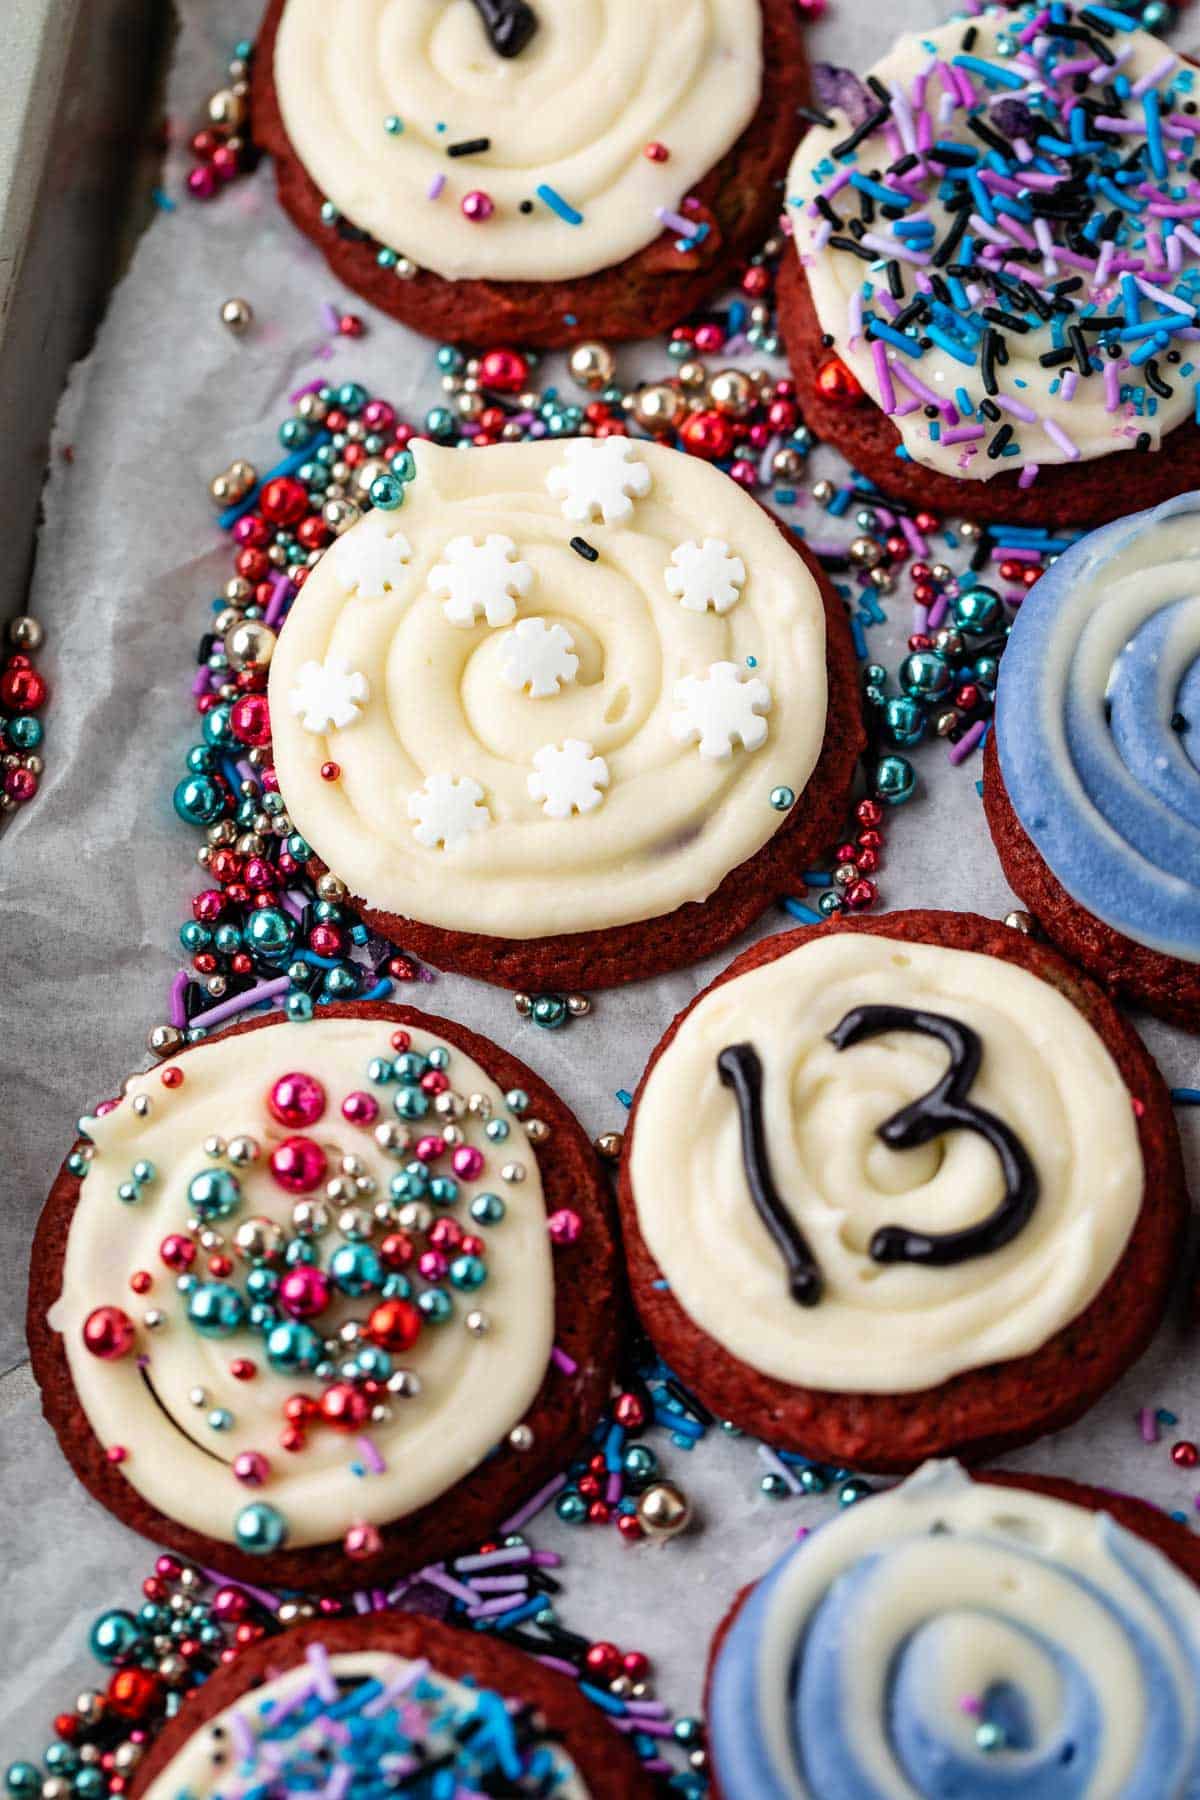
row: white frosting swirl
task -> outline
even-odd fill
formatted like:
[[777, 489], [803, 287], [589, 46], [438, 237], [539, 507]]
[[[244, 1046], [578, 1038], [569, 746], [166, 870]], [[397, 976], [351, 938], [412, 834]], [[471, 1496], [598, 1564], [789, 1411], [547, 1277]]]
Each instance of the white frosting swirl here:
[[[491, 1322], [486, 1337], [471, 1336], [459, 1318], [426, 1327], [400, 1361], [420, 1377], [421, 1393], [393, 1404], [390, 1418], [351, 1434], [316, 1428], [299, 1454], [279, 1449], [284, 1400], [293, 1393], [321, 1394], [322, 1384], [303, 1374], [271, 1372], [258, 1334], [246, 1328], [219, 1338], [201, 1336], [187, 1321], [186, 1302], [159, 1253], [164, 1236], [184, 1231], [190, 1214], [189, 1181], [200, 1171], [222, 1166], [204, 1151], [205, 1139], [252, 1136], [264, 1154], [236, 1172], [244, 1200], [236, 1216], [216, 1226], [229, 1241], [245, 1217], [266, 1217], [288, 1227], [295, 1196], [280, 1189], [267, 1166], [270, 1149], [295, 1134], [270, 1115], [266, 1096], [279, 1076], [298, 1070], [316, 1077], [326, 1089], [328, 1107], [308, 1133], [326, 1149], [331, 1177], [346, 1153], [361, 1157], [381, 1199], [408, 1159], [384, 1154], [371, 1129], [346, 1122], [338, 1108], [352, 1090], [377, 1094], [384, 1120], [394, 1088], [373, 1088], [366, 1071], [373, 1056], [389, 1057], [390, 1026], [371, 1019], [339, 1018], [289, 1023], [196, 1045], [172, 1065], [185, 1079], [169, 1090], [153, 1072], [131, 1078], [119, 1108], [88, 1123], [96, 1150], [71, 1223], [51, 1325], [61, 1334], [78, 1400], [102, 1445], [124, 1447], [121, 1473], [153, 1507], [211, 1538], [232, 1543], [236, 1514], [258, 1499], [285, 1515], [290, 1549], [339, 1540], [352, 1523], [388, 1524], [435, 1499], [472, 1471], [522, 1418], [543, 1382], [553, 1341], [554, 1285], [541, 1179], [519, 1124], [497, 1145], [473, 1130], [486, 1162], [478, 1179], [460, 1179], [456, 1212], [470, 1232], [469, 1202], [478, 1192], [500, 1192], [507, 1213], [486, 1233], [488, 1279], [476, 1298]], [[105, 1362], [85, 1349], [81, 1328], [93, 1308], [118, 1305], [140, 1326], [135, 1350], [148, 1356], [144, 1380], [136, 1354]], [[487, 1095], [497, 1118], [509, 1118], [501, 1090], [471, 1058], [453, 1048], [448, 1072], [455, 1093]], [[235, 1457], [251, 1450], [266, 1455], [272, 1471], [262, 1487], [244, 1487], [231, 1473]], [[341, 1303], [314, 1322], [323, 1337], [349, 1316], [362, 1319], [379, 1295]], [[139, 1159], [157, 1171], [133, 1203], [122, 1203], [116, 1192]], [[361, 1435], [369, 1436], [384, 1467], [362, 1473]], [[255, 1379], [238, 1380], [229, 1365], [240, 1356], [258, 1363]], [[151, 1272], [154, 1284], [140, 1299], [129, 1287], [135, 1271]], [[510, 1160], [524, 1165], [524, 1180], [505, 1184], [499, 1171]], [[139, 1322], [150, 1307], [167, 1314], [160, 1329], [149, 1331]], [[439, 1040], [413, 1028], [412, 1049], [424, 1053]], [[211, 1412], [224, 1408], [233, 1416], [224, 1430], [209, 1426]], [[230, 1244], [228, 1250], [239, 1286], [246, 1270]], [[133, 1110], [139, 1095], [151, 1102], [146, 1117]], [[203, 1250], [192, 1271], [207, 1280]]]
[[[1022, 968], [991, 956], [854, 932], [816, 939], [711, 991], [689, 1015], [653, 1069], [637, 1107], [631, 1173], [641, 1233], [680, 1307], [723, 1349], [769, 1376], [799, 1386], [869, 1393], [919, 1392], [970, 1369], [1033, 1352], [1088, 1306], [1115, 1267], [1139, 1216], [1144, 1169], [1130, 1099], [1109, 1051], [1081, 1013], [1053, 988]], [[948, 1015], [978, 1033], [984, 1056], [969, 1098], [1015, 1131], [1033, 1162], [1041, 1190], [1029, 1223], [1003, 1248], [945, 1267], [877, 1263], [868, 1252], [875, 1231], [890, 1223], [937, 1234], [972, 1225], [990, 1215], [1004, 1192], [998, 1157], [983, 1139], [960, 1129], [915, 1148], [894, 1151], [877, 1136], [881, 1123], [933, 1087], [946, 1070], [946, 1050], [926, 1036], [896, 1031], [838, 1052], [826, 1037], [853, 1007], [893, 1004]], [[717, 1058], [726, 1045], [751, 1041], [762, 1061], [765, 1136], [776, 1187], [815, 1255], [825, 1285], [818, 1305], [803, 1307], [791, 1298], [777, 1250], [750, 1201], [735, 1102], [718, 1077]]]
[[[518, 57], [503, 58], [492, 49], [472, 0], [287, 0], [275, 44], [275, 87], [288, 139], [319, 190], [352, 224], [436, 274], [453, 279], [568, 280], [613, 266], [651, 243], [664, 229], [657, 210], [674, 210], [736, 140], [757, 109], [762, 75], [760, 0], [534, 0], [538, 29]], [[473, 189], [488, 193], [496, 210], [484, 223], [465, 218], [459, 203]], [[581, 219], [572, 224], [538, 194], [549, 188]], [[476, 154], [451, 158], [448, 147], [485, 138], [489, 147]], [[656, 162], [644, 153], [651, 142], [664, 144], [670, 157]]]
[[[773, 523], [731, 480], [697, 460], [652, 444], [615, 439], [503, 446], [466, 454], [416, 443], [417, 474], [400, 513], [368, 513], [319, 562], [298, 596], [272, 660], [270, 693], [275, 765], [292, 820], [319, 857], [370, 906], [441, 927], [523, 940], [649, 919], [706, 897], [780, 828], [771, 792], [784, 785], [800, 796], [819, 757], [826, 724], [825, 619], [819, 587]], [[591, 562], [570, 547], [576, 537], [599, 553]], [[330, 759], [341, 769], [333, 782], [320, 773]], [[322, 670], [323, 711], [312, 694]]]

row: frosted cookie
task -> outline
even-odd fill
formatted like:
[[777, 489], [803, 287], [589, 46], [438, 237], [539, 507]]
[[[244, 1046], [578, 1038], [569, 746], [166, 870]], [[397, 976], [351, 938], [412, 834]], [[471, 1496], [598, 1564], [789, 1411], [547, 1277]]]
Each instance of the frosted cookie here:
[[1193, 1030], [1200, 1024], [1200, 604], [1196, 583], [1200, 495], [1191, 493], [1080, 539], [1043, 577], [1020, 607], [1001, 665], [995, 731], [985, 753], [984, 800], [1005, 875], [1053, 940], [1113, 994]]
[[1178, 1140], [1166, 1087], [1140, 1041], [1103, 995], [1056, 955], [1008, 928], [966, 913], [907, 912], [782, 934], [751, 948], [677, 1019], [654, 1053], [634, 1101], [621, 1172], [622, 1222], [634, 1300], [661, 1355], [712, 1411], [768, 1441], [825, 1462], [896, 1472], [948, 1451], [979, 1457], [1065, 1425], [1092, 1404], [1145, 1347], [1164, 1309], [1187, 1211]]
[[849, 72], [826, 84], [830, 120], [803, 139], [787, 180], [795, 253], [785, 257], [779, 288], [780, 320], [808, 423], [889, 494], [918, 508], [988, 520], [1095, 524], [1200, 483], [1200, 431], [1195, 427], [1200, 247], [1193, 163], [1198, 147], [1194, 65], [1110, 8], [1050, 9], [1025, 3], [902, 37], [861, 83]]
[[213, 1800], [250, 1792], [365, 1794], [507, 1796], [517, 1800], [647, 1800], [653, 1789], [633, 1750], [568, 1678], [491, 1636], [461, 1631], [412, 1614], [381, 1614], [304, 1625], [241, 1651], [234, 1663], [215, 1672], [164, 1727], [140, 1762], [130, 1788], [131, 1800]]
[[257, 42], [251, 98], [254, 141], [274, 155], [280, 200], [300, 230], [320, 244], [338, 277], [385, 311], [436, 337], [469, 343], [561, 345], [585, 339], [643, 337], [667, 328], [698, 306], [766, 236], [781, 208], [783, 179], [799, 128], [795, 114], [806, 88], [799, 22], [792, 0], [673, 0], [666, 5], [629, 0], [348, 0], [271, 0]]
[[34, 1240], [28, 1325], [33, 1365], [47, 1416], [74, 1471], [102, 1504], [157, 1542], [239, 1578], [311, 1590], [376, 1584], [480, 1540], [561, 1467], [592, 1425], [607, 1396], [615, 1352], [614, 1253], [598, 1169], [584, 1133], [558, 1098], [521, 1064], [460, 1026], [401, 1007], [333, 1004], [308, 1023], [257, 1020], [198, 1043], [158, 1070], [130, 1078], [119, 1103], [99, 1109], [55, 1184]]
[[293, 605], [272, 660], [269, 692], [276, 774], [295, 828], [379, 933], [438, 964], [518, 988], [590, 988], [652, 975], [709, 954], [747, 927], [841, 831], [863, 736], [852, 648], [843, 606], [775, 521], [723, 473], [661, 446], [619, 438], [493, 447], [466, 455], [420, 442], [401, 511], [374, 510], [344, 534], [315, 567]]
[[707, 1708], [715, 1800], [889, 1800], [1019, 1793], [1094, 1800], [1184, 1800], [1200, 1777], [1200, 1553], [1192, 1533], [1146, 1504], [1067, 1481], [990, 1473], [973, 1482], [953, 1463], [929, 1463], [898, 1488], [862, 1501], [805, 1538], [739, 1597], [714, 1639]]

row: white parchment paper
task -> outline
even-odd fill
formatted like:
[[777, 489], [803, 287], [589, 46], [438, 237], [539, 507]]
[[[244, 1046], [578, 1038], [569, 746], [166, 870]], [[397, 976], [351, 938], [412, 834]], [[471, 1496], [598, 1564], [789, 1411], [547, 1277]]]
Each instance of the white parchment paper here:
[[[165, 1016], [167, 987], [180, 959], [175, 933], [201, 877], [192, 860], [198, 837], [175, 819], [169, 797], [196, 729], [187, 691], [208, 601], [228, 575], [228, 547], [214, 524], [205, 484], [236, 455], [270, 467], [289, 390], [317, 376], [360, 380], [416, 419], [439, 397], [433, 345], [341, 294], [319, 255], [274, 206], [272, 170], [267, 165], [208, 208], [188, 201], [154, 219], [114, 297], [94, 352], [74, 371], [59, 412], [32, 603], [50, 635], [44, 665], [53, 684], [42, 791], [0, 839], [0, 1493], [3, 1642], [0, 1646], [0, 1759], [41, 1751], [52, 1715], [99, 1675], [85, 1653], [87, 1624], [104, 1605], [135, 1605], [154, 1550], [95, 1505], [74, 1480], [42, 1419], [23, 1354], [25, 1266], [32, 1225], [79, 1114], [143, 1063], [146, 1028]], [[657, 1434], [668, 1470], [693, 1496], [702, 1528], [665, 1547], [627, 1548], [614, 1531], [541, 1522], [538, 1540], [569, 1555], [563, 1617], [576, 1628], [649, 1651], [665, 1698], [686, 1711], [697, 1707], [707, 1638], [735, 1590], [784, 1549], [799, 1524], [819, 1521], [825, 1502], [764, 1499], [754, 1447], [714, 1434], [689, 1456]], [[509, 994], [449, 976], [412, 995], [509, 1045], [553, 1083], [593, 1132], [623, 1124], [615, 1089], [634, 1086], [647, 1053], [674, 1014], [727, 958], [597, 999], [593, 1017], [552, 1035], [517, 1019]], [[1014, 1464], [1097, 1481], [1191, 1510], [1200, 1480], [1170, 1463], [1172, 1437], [1200, 1434], [1199, 1360], [1178, 1306], [1143, 1363], [1079, 1425], [1011, 1460]], [[975, 788], [976, 766], [952, 769], [936, 742], [919, 753], [923, 795], [891, 819], [882, 890], [887, 906], [942, 905], [1001, 915], [1014, 903], [998, 871]], [[233, 43], [257, 26], [256, 0], [177, 0], [182, 22], [168, 98], [180, 143], [221, 80]], [[939, 0], [898, 0], [885, 14], [856, 0], [836, 0], [813, 36], [813, 55], [862, 69], [900, 26], [928, 27], [947, 15]], [[1144, 1034], [1172, 1086], [1200, 1081], [1198, 1041], [1150, 1022]], [[368, 313], [369, 335], [318, 362], [324, 300]], [[1181, 1425], [1154, 1449], [1140, 1444], [1134, 1415], [1144, 1403], [1175, 1409]], [[220, 301], [236, 293], [252, 300], [259, 324], [238, 342], [217, 323]], [[870, 641], [893, 668], [909, 610], [902, 586], [891, 606], [894, 624]], [[661, 345], [621, 352], [622, 373], [665, 368]], [[1181, 1116], [1194, 1184], [1200, 1176], [1200, 1111]], [[163, 185], [178, 196], [189, 161], [179, 148], [170, 153]]]

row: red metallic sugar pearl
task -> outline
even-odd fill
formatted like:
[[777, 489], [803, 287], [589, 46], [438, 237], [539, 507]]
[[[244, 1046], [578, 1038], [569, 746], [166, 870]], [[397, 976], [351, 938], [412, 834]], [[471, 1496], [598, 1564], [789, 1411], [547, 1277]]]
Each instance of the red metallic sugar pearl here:
[[617, 1646], [604, 1640], [591, 1644], [585, 1656], [585, 1663], [590, 1673], [604, 1682], [611, 1680], [622, 1674], [622, 1658]]
[[6, 772], [4, 779], [4, 793], [17, 805], [25, 804], [33, 798], [38, 789], [38, 777], [31, 771], [24, 768], [14, 768]]
[[84, 1346], [93, 1355], [105, 1361], [119, 1360], [128, 1354], [133, 1347], [136, 1336], [135, 1324], [120, 1307], [105, 1305], [93, 1310], [85, 1319], [82, 1331]]
[[864, 390], [852, 370], [838, 356], [829, 356], [818, 368], [815, 380], [815, 387], [820, 396], [835, 405], [848, 408], [859, 405], [864, 397]]
[[658, 140], [648, 142], [644, 148], [644, 154], [647, 159], [656, 163], [664, 163], [669, 160], [670, 153], [668, 147]]
[[862, 849], [857, 852], [855, 859], [861, 875], [868, 876], [877, 872], [880, 866], [881, 858], [876, 850], [868, 849]]
[[362, 337], [365, 331], [365, 324], [362, 316], [351, 313], [345, 313], [340, 316], [338, 323], [338, 330], [340, 335], [355, 339]]
[[710, 461], [720, 460], [729, 454], [734, 441], [733, 426], [727, 418], [714, 410], [702, 410], [689, 415], [682, 423], [679, 434], [684, 447], [689, 452]]
[[412, 1260], [414, 1253], [413, 1239], [403, 1232], [393, 1232], [387, 1234], [380, 1243], [380, 1254], [385, 1266], [391, 1269], [397, 1269], [407, 1266]]
[[246, 545], [235, 554], [234, 565], [236, 573], [244, 579], [253, 583], [262, 582], [271, 570], [271, 564], [263, 549]]
[[1181, 1440], [1172, 1446], [1171, 1453], [1171, 1459], [1179, 1467], [1190, 1468], [1195, 1466], [1200, 1459], [1200, 1450], [1195, 1443], [1189, 1440]]
[[324, 1149], [313, 1139], [294, 1135], [273, 1148], [270, 1159], [271, 1172], [276, 1182], [289, 1193], [300, 1194], [313, 1192], [324, 1180], [328, 1167], [328, 1160]]
[[605, 1524], [609, 1522], [611, 1515], [610, 1509], [606, 1502], [598, 1499], [592, 1502], [588, 1509], [588, 1517], [590, 1523]]
[[645, 1410], [642, 1400], [636, 1395], [627, 1392], [620, 1395], [615, 1403], [614, 1414], [617, 1423], [627, 1430], [638, 1430], [645, 1422]]
[[160, 1078], [162, 1085], [170, 1089], [176, 1088], [182, 1085], [185, 1079], [185, 1074], [183, 1070], [176, 1067], [169, 1067], [162, 1071]]
[[109, 1708], [120, 1718], [130, 1720], [145, 1718], [160, 1705], [163, 1695], [163, 1684], [159, 1676], [146, 1669], [127, 1667], [115, 1672], [108, 1683], [107, 1694]]
[[297, 523], [309, 512], [307, 491], [302, 483], [292, 477], [276, 476], [264, 483], [259, 498], [259, 506], [265, 518], [276, 524], [292, 525]]
[[744, 272], [741, 279], [741, 285], [743, 292], [752, 297], [762, 295], [769, 289], [771, 280], [770, 272], [766, 266], [756, 264], [748, 267]]
[[371, 1403], [368, 1396], [348, 1382], [334, 1382], [323, 1394], [319, 1403], [321, 1416], [324, 1422], [335, 1429], [349, 1432], [359, 1429], [368, 1422], [371, 1411]]
[[321, 1083], [314, 1077], [302, 1072], [291, 1072], [280, 1077], [272, 1086], [267, 1101], [269, 1111], [278, 1122], [292, 1128], [314, 1125], [322, 1116], [326, 1105], [326, 1093]]
[[210, 160], [214, 152], [222, 142], [218, 134], [210, 129], [202, 129], [194, 133], [190, 141], [190, 146], [194, 155], [204, 160]]
[[419, 1310], [409, 1302], [399, 1299], [381, 1301], [372, 1309], [367, 1322], [367, 1334], [373, 1342], [392, 1353], [401, 1353], [408, 1350], [416, 1341], [420, 1333], [422, 1321]]
[[22, 666], [15, 659], [0, 677], [0, 703], [10, 710], [20, 713], [35, 711], [43, 705], [47, 697], [47, 685], [43, 677], [32, 667]]
[[649, 1658], [643, 1653], [639, 1651], [625, 1652], [622, 1658], [622, 1672], [633, 1681], [637, 1681], [645, 1679], [649, 1672], [650, 1666]]
[[635, 1514], [631, 1513], [627, 1514], [619, 1513], [617, 1519], [617, 1527], [622, 1537], [631, 1542], [640, 1540], [644, 1534]]
[[171, 1231], [158, 1247], [158, 1253], [166, 1263], [168, 1269], [175, 1269], [175, 1274], [182, 1274], [186, 1269], [190, 1269], [196, 1259], [196, 1249], [191, 1238], [185, 1238], [181, 1231]]
[[479, 377], [482, 386], [502, 392], [521, 392], [527, 385], [531, 373], [527, 358], [515, 349], [498, 348], [486, 352], [480, 360]]
[[407, 1051], [411, 1045], [411, 1036], [409, 1032], [399, 1029], [391, 1034], [390, 1043], [392, 1048], [398, 1052]]
[[463, 1230], [456, 1220], [448, 1216], [442, 1216], [435, 1221], [429, 1232], [429, 1243], [436, 1250], [458, 1249], [463, 1241]]
[[219, 180], [225, 183], [235, 179], [240, 171], [240, 158], [237, 150], [228, 144], [221, 144], [214, 150], [211, 160], [211, 165]]
[[361, 415], [365, 426], [369, 432], [382, 432], [390, 429], [396, 422], [395, 409], [387, 402], [373, 398], [365, 406]]
[[861, 879], [851, 883], [844, 891], [844, 897], [848, 905], [855, 910], [861, 910], [872, 904], [876, 897], [877, 891], [874, 883], [866, 879]]
[[577, 1242], [582, 1230], [582, 1223], [578, 1213], [571, 1209], [564, 1208], [557, 1210], [548, 1217], [547, 1226], [552, 1241], [559, 1245], [568, 1245]]
[[708, 321], [698, 326], [695, 331], [694, 342], [697, 352], [702, 355], [715, 353], [721, 349], [725, 342], [725, 333], [719, 325]]

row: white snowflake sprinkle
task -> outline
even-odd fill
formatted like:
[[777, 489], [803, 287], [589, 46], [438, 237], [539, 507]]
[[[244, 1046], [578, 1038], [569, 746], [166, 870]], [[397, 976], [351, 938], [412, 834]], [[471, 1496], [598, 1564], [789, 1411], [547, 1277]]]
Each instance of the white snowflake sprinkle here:
[[702, 545], [693, 540], [680, 544], [671, 553], [672, 567], [665, 571], [665, 580], [668, 591], [678, 598], [685, 609], [703, 614], [710, 606], [719, 614], [727, 613], [738, 601], [747, 574], [743, 561], [731, 552], [729, 545], [723, 541], [706, 537]]
[[517, 599], [528, 592], [534, 575], [528, 564], [517, 559], [516, 546], [509, 537], [492, 533], [482, 545], [470, 536], [458, 536], [445, 545], [444, 560], [431, 570], [428, 584], [435, 593], [448, 595], [442, 607], [446, 617], [453, 625], [470, 628], [482, 614], [491, 628], [509, 624], [516, 615]]
[[407, 805], [408, 815], [416, 821], [412, 833], [426, 847], [453, 850], [466, 841], [470, 835], [486, 829], [492, 820], [484, 802], [484, 789], [472, 778], [457, 779], [444, 773], [427, 776], [422, 789], [409, 794]]
[[573, 640], [569, 631], [560, 624], [549, 625], [542, 617], [521, 619], [503, 641], [501, 675], [507, 685], [519, 691], [527, 687], [532, 698], [557, 695], [561, 685], [573, 682], [578, 669], [578, 657], [573, 654]]
[[670, 728], [675, 740], [685, 743], [698, 740], [700, 755], [720, 761], [729, 757], [737, 740], [749, 751], [759, 748], [767, 737], [768, 726], [761, 714], [770, 710], [771, 696], [767, 683], [756, 677], [744, 676], [738, 665], [726, 661], [712, 664], [704, 677], [689, 676], [676, 683], [673, 692], [680, 709], [671, 715]]
[[544, 815], [554, 819], [566, 819], [575, 812], [584, 813], [594, 810], [601, 803], [602, 791], [609, 783], [609, 770], [603, 758], [594, 754], [592, 744], [576, 739], [567, 739], [559, 746], [547, 745], [537, 751], [533, 758], [535, 771], [526, 778], [531, 799], [542, 801]]
[[651, 488], [651, 471], [635, 454], [635, 447], [626, 437], [614, 436], [606, 439], [575, 439], [565, 444], [565, 463], [552, 469], [547, 476], [547, 485], [551, 493], [562, 497], [562, 513], [569, 521], [584, 522], [600, 517], [606, 525], [629, 518], [633, 510], [633, 497], [644, 497]]
[[361, 706], [367, 700], [369, 691], [366, 677], [360, 672], [351, 670], [348, 661], [340, 656], [329, 655], [321, 662], [311, 660], [304, 663], [297, 672], [297, 678], [288, 695], [289, 707], [293, 714], [300, 715], [303, 728], [309, 732], [320, 733], [349, 726], [358, 718]]
[[402, 583], [404, 566], [411, 560], [412, 550], [407, 538], [399, 531], [387, 534], [367, 526], [356, 526], [339, 538], [331, 553], [338, 575], [345, 584], [365, 599], [374, 600], [382, 599]]

